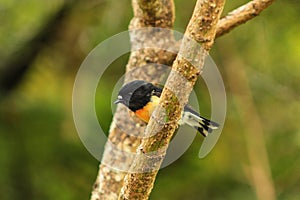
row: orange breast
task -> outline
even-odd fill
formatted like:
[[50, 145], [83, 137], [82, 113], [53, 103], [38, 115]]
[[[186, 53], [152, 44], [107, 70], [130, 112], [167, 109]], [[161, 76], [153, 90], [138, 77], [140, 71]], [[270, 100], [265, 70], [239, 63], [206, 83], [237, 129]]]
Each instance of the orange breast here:
[[149, 102], [148, 104], [141, 109], [137, 110], [135, 113], [139, 118], [146, 122], [148, 122], [150, 118], [152, 111], [152, 106], [151, 104], [153, 103]]
[[151, 101], [147, 104], [143, 108], [136, 111], [135, 112], [136, 115], [141, 119], [147, 123], [148, 123], [148, 122], [153, 111], [158, 103], [159, 99], [159, 97], [155, 96], [154, 95], [151, 99]]

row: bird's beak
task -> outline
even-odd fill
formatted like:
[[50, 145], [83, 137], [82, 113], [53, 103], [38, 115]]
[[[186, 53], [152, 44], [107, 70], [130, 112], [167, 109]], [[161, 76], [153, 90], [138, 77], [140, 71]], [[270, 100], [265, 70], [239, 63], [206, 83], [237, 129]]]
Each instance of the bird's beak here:
[[124, 102], [122, 96], [120, 95], [119, 94], [116, 101], [114, 101], [114, 104], [123, 103]]
[[116, 99], [118, 100], [114, 101], [114, 105], [115, 104], [121, 103], [121, 99]]

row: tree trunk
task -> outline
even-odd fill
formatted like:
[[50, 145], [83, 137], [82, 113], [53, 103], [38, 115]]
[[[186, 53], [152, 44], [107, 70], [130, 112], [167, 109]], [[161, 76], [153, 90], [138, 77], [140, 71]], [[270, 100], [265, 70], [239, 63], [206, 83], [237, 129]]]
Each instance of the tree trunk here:
[[[214, 41], [214, 37], [218, 37], [228, 32], [239, 25], [251, 19], [256, 16], [275, 0], [254, 0], [243, 6], [231, 12], [225, 17], [218, 21], [220, 12], [223, 6], [223, 1], [201, 1], [199, 0], [196, 7], [192, 18], [186, 31], [186, 35], [198, 42], [200, 42], [202, 46], [198, 52], [193, 52], [193, 48], [197, 49], [197, 45], [186, 37], [183, 41], [180, 50], [180, 54], [172, 66], [175, 70], [169, 78], [161, 100], [161, 107], [152, 118], [157, 120], [150, 120], [146, 134], [152, 135], [150, 127], [160, 123], [160, 119], [165, 119], [166, 114], [165, 110], [168, 110], [168, 122], [163, 130], [154, 136], [144, 140], [141, 145], [141, 138], [136, 136], [143, 135], [145, 128], [145, 124], [137, 119], [133, 124], [127, 116], [128, 111], [123, 107], [118, 106], [112, 123], [108, 140], [105, 149], [97, 178], [92, 193], [91, 200], [102, 199], [123, 199], [147, 199], [152, 189], [156, 174], [160, 164], [164, 156], [166, 148], [174, 130], [176, 129], [182, 107], [187, 102], [187, 98], [200, 72], [203, 65], [203, 61]], [[174, 6], [172, 0], [133, 0], [132, 3], [134, 12], [134, 16], [128, 29], [132, 30], [131, 38], [132, 48], [140, 45], [151, 44], [159, 42], [163, 49], [178, 45], [171, 32], [156, 33], [150, 37], [145, 32], [133, 31], [138, 28], [153, 27], [167, 28], [172, 29], [174, 22]], [[155, 83], [159, 83], [163, 80], [166, 68], [158, 64], [171, 65], [176, 57], [176, 54], [159, 49], [151, 48], [137, 51], [132, 51], [126, 68], [125, 83], [135, 79], [140, 79]], [[161, 150], [149, 161], [144, 155], [157, 149]], [[177, 85], [179, 74], [183, 74], [184, 80], [180, 82], [186, 84], [182, 85]], [[129, 173], [124, 180], [127, 171], [133, 172], [139, 170], [145, 171], [148, 165], [147, 173]], [[120, 154], [121, 151], [139, 155], [136, 159], [125, 154]], [[193, 59], [199, 59], [194, 66], [187, 61], [193, 61]], [[214, 10], [217, 12], [212, 15], [214, 19], [208, 14]], [[147, 72], [142, 68], [147, 65]], [[126, 132], [119, 128], [126, 128]], [[120, 192], [123, 185], [122, 193]]]
[[119, 200], [136, 199], [143, 200], [148, 199], [151, 191], [158, 171], [165, 156], [168, 145], [177, 127], [184, 106], [187, 102], [194, 85], [203, 67], [205, 58], [206, 58], [215, 38], [217, 23], [222, 12], [225, 0], [198, 0], [191, 19], [185, 33], [180, 49], [172, 67], [172, 70], [168, 78], [161, 96], [160, 105], [155, 110], [147, 126], [143, 140], [137, 151], [137, 155], [132, 164], [129, 173], [125, 176], [125, 180], [119, 196]]

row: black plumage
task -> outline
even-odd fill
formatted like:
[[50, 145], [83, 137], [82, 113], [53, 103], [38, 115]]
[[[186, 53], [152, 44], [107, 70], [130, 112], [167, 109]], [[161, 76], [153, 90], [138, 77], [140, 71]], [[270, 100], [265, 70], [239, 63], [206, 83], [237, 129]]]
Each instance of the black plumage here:
[[[148, 82], [140, 80], [136, 80], [131, 82], [124, 85], [119, 92], [118, 97], [115, 103], [121, 103], [128, 107], [131, 111], [135, 112], [143, 108], [150, 102], [153, 95], [160, 97], [162, 92], [162, 88], [154, 86], [154, 85]], [[184, 110], [182, 114], [182, 117], [179, 122], [179, 125], [186, 124], [194, 128], [200, 132], [203, 136], [207, 136], [213, 129], [217, 129], [220, 125], [199, 115], [200, 114], [188, 106], [185, 106]]]

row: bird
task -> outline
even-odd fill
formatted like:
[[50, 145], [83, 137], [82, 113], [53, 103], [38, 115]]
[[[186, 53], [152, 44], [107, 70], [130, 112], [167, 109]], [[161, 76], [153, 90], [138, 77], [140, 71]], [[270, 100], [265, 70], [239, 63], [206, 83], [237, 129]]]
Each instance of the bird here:
[[[152, 83], [141, 80], [134, 80], [122, 86], [118, 94], [115, 104], [119, 104], [120, 103], [124, 105], [130, 110], [135, 113], [135, 115], [143, 121], [147, 123], [150, 119], [150, 117], [155, 108], [159, 103], [160, 98], [163, 88], [156, 86]], [[199, 132], [205, 137], [214, 130], [219, 128], [219, 124], [203, 117], [197, 112], [188, 105], [186, 105], [183, 110], [181, 118], [178, 123], [178, 125], [186, 124], [194, 128]]]

